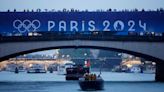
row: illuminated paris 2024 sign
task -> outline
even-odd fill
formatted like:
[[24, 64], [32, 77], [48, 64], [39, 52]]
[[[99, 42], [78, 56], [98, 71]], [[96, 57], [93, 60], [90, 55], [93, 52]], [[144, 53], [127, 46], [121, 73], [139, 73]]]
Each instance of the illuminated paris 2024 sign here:
[[1, 12], [0, 15], [0, 33], [2, 34], [9, 33], [13, 34], [17, 33], [24, 34], [31, 32], [52, 31], [78, 31], [76, 32], [85, 31], [115, 31], [119, 33], [120, 31], [123, 35], [125, 32], [125, 34], [130, 31], [137, 32], [147, 31], [154, 32], [162, 32], [164, 28], [164, 13], [162, 12]]

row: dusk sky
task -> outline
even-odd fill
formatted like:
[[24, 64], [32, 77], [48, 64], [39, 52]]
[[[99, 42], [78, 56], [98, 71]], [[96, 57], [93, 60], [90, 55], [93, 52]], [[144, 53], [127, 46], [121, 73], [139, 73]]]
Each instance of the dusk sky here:
[[136, 8], [140, 10], [141, 9], [143, 8], [147, 10], [147, 9], [151, 9], [164, 8], [164, 0], [0, 0], [0, 9], [1, 11], [5, 11], [9, 9], [11, 10], [16, 9], [19, 11], [21, 11], [25, 9], [35, 9], [39, 8], [44, 9], [51, 9], [62, 10], [64, 8], [69, 9], [73, 8], [83, 10], [88, 9], [88, 10], [105, 9], [111, 8], [114, 9], [120, 9], [118, 10], [125, 9], [132, 9]]

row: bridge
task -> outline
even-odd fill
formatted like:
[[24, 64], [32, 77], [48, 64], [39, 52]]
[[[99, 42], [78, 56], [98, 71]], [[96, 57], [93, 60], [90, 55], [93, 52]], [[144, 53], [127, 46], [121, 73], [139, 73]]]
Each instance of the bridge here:
[[156, 61], [164, 61], [163, 53], [164, 49], [163, 50], [164, 44], [164, 37], [154, 37], [128, 36], [110, 36], [112, 35], [106, 36], [93, 35], [91, 36], [81, 35], [81, 36], [74, 34], [76, 35], [68, 36], [63, 36], [59, 35], [51, 36], [47, 35], [41, 36], [30, 36], [32, 37], [24, 36], [0, 37], [0, 42], [1, 40], [0, 47], [0, 59], [2, 60], [17, 56], [23, 54], [39, 51], [44, 50], [62, 48], [96, 48], [101, 49], [114, 50], [120, 52], [128, 53], [137, 56], [145, 58], [148, 60]]
[[156, 67], [156, 81], [164, 81], [164, 58], [163, 54], [164, 50], [164, 30], [163, 32], [164, 26], [164, 12], [158, 11], [151, 11], [147, 12], [142, 12], [0, 12], [0, 55], [0, 59], [1, 61], [15, 56], [33, 52], [37, 51], [53, 49], [64, 48], [94, 48], [110, 50], [127, 53], [137, 56], [145, 58], [145, 59], [153, 61], [157, 63]]
[[[4, 60], [15, 56], [29, 53], [39, 51], [52, 49], [65, 48], [95, 48], [99, 49], [112, 50], [120, 52], [127, 53], [137, 56], [145, 58], [145, 59], [153, 61], [157, 63], [156, 80], [157, 81], [164, 81], [164, 76], [162, 73], [164, 70], [163, 68], [164, 64], [164, 59], [163, 55], [164, 49], [163, 50], [164, 44], [163, 37], [140, 37], [140, 39], [138, 39], [139, 37], [132, 36], [130, 39], [130, 35], [128, 38], [123, 36], [116, 36], [104, 39], [104, 37], [102, 38], [92, 39], [92, 36], [86, 40], [85, 37], [77, 37], [79, 38], [73, 37], [74, 36], [68, 38], [68, 37], [60, 39], [57, 37], [46, 37], [42, 36], [40, 37], [3, 37], [1, 38], [0, 49], [0, 60]], [[45, 37], [46, 39], [46, 40], [44, 39]]]

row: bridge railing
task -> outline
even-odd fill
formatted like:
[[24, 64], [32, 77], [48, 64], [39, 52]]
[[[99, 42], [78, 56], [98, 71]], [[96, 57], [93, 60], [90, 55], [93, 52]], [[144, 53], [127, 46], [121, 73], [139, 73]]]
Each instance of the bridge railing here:
[[132, 34], [134, 35], [113, 35], [115, 34], [114, 32], [102, 33], [97, 32], [89, 33], [91, 32], [79, 33], [74, 32], [70, 33], [64, 33], [60, 32], [62, 33], [40, 33], [40, 35], [26, 36], [0, 36], [0, 41], [1, 43], [8, 42], [18, 42], [35, 41], [54, 41], [71, 40], [89, 40], [106, 41], [136, 41], [153, 42], [164, 42], [164, 36], [160, 36], [144, 35], [143, 36]]

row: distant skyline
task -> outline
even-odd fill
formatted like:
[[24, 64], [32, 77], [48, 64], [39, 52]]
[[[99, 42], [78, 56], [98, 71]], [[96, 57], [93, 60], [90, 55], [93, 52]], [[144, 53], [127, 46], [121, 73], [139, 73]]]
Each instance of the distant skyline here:
[[15, 1], [7, 0], [0, 0], [0, 11], [4, 11], [9, 10], [7, 9], [13, 10], [15, 9], [19, 11], [23, 11], [25, 9], [29, 9], [29, 10], [33, 9], [35, 10], [39, 8], [43, 10], [43, 9], [47, 9], [49, 10], [53, 9], [58, 10], [62, 10], [63, 8], [70, 9], [72, 8], [82, 10], [89, 9], [87, 10], [93, 11], [91, 10], [101, 9], [105, 10], [110, 8], [115, 9], [121, 10], [124, 9], [132, 9], [136, 8], [140, 10], [144, 8], [146, 10], [150, 9], [155, 10], [158, 8], [164, 8], [164, 0], [13, 0]]

